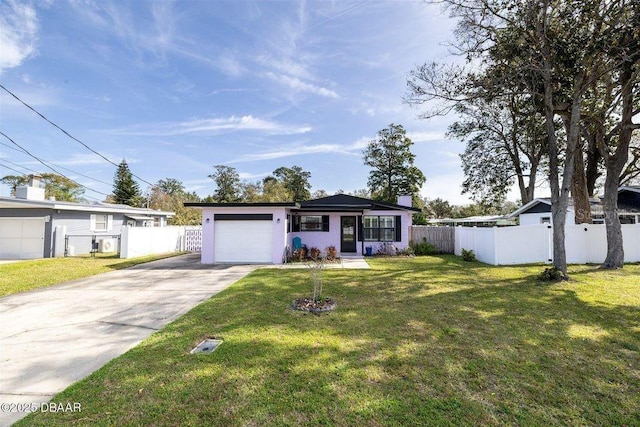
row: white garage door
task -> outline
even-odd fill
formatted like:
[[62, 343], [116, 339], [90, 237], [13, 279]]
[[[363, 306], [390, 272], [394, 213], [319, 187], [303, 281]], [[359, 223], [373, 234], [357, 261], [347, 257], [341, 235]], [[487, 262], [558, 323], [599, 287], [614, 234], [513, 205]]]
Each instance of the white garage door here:
[[214, 258], [216, 263], [272, 263], [273, 234], [273, 225], [272, 221], [259, 220], [242, 220], [238, 221], [230, 220], [215, 221], [214, 238]]
[[9, 259], [34, 259], [43, 257], [44, 247], [45, 222], [44, 218], [0, 218], [0, 258]]

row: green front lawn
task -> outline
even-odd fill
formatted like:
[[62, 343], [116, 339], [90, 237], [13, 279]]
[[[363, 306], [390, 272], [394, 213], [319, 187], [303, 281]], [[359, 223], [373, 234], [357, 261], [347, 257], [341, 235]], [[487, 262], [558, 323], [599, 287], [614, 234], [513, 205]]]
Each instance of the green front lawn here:
[[[81, 413], [48, 413], [31, 415], [18, 426], [119, 425], [209, 425], [213, 426], [268, 425], [365, 425], [369, 426], [426, 425], [640, 425], [640, 265], [628, 265], [621, 271], [600, 271], [592, 266], [571, 267], [572, 282], [542, 285], [534, 279], [543, 266], [495, 267], [461, 261], [453, 255], [410, 259], [374, 259], [371, 271], [326, 270], [325, 294], [338, 300], [339, 308], [329, 315], [315, 316], [289, 310], [288, 305], [296, 297], [311, 293], [308, 271], [261, 269], [214, 297], [98, 371], [55, 397], [52, 402], [81, 402]], [[188, 350], [210, 335], [225, 341], [212, 355], [190, 355]]]
[[127, 268], [139, 264], [181, 254], [179, 252], [169, 254], [153, 255], [128, 259], [121, 259], [112, 254], [105, 255], [96, 253], [96, 257], [88, 257], [51, 258], [16, 262], [4, 264], [0, 264], [0, 297], [65, 282], [111, 271]]

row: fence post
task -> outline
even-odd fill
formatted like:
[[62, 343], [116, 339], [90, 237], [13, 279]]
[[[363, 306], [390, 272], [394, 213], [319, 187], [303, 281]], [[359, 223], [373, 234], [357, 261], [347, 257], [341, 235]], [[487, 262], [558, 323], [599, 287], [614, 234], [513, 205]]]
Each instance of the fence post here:
[[548, 244], [547, 263], [552, 263], [553, 261], [553, 232], [552, 227], [553, 226], [549, 225], [545, 228], [547, 228]]
[[121, 228], [120, 250], [120, 259], [124, 259], [128, 258], [129, 252], [129, 232], [130, 228], [129, 226], [125, 226]]
[[53, 257], [65, 257], [65, 250], [66, 226], [56, 226], [54, 236], [54, 252]]
[[494, 261], [494, 265], [500, 265], [499, 258], [499, 254], [498, 233], [498, 227], [494, 225], [493, 230], [493, 243]]

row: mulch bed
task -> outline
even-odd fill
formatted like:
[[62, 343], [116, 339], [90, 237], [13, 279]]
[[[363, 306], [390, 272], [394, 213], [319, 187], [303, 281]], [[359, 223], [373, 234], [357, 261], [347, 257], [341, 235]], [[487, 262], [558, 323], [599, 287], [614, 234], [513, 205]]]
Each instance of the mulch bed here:
[[328, 312], [333, 310], [337, 307], [337, 303], [333, 300], [329, 298], [324, 298], [317, 302], [313, 302], [313, 298], [306, 297], [295, 299], [292, 303], [292, 308], [296, 310], [305, 311], [310, 312], [314, 314], [319, 314], [324, 312]]

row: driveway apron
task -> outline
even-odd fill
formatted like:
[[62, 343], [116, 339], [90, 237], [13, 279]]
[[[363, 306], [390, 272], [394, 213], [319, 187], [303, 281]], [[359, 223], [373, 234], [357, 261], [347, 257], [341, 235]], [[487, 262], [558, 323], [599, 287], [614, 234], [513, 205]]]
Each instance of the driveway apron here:
[[190, 254], [144, 264], [128, 269], [108, 273], [33, 291], [0, 298], [0, 402], [2, 406], [0, 413], [0, 426], [7, 426], [26, 415], [29, 410], [51, 400], [53, 396], [75, 382], [87, 376], [114, 358], [124, 353], [161, 328], [254, 270], [257, 266], [243, 265], [212, 266], [200, 264], [200, 254]]

